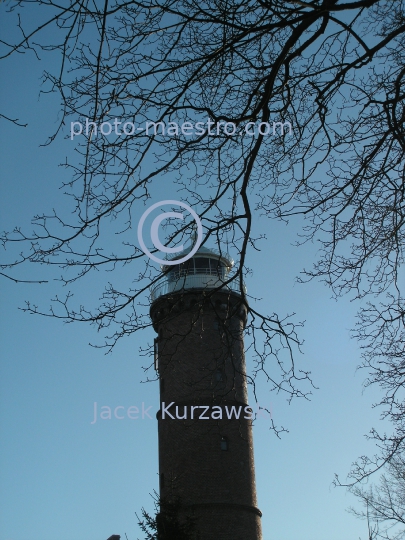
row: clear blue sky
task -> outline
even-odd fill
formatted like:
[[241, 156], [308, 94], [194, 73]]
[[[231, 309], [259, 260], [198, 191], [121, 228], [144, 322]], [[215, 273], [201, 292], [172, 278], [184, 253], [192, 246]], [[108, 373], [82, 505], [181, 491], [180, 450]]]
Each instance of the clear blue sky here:
[[[1, 278], [1, 394], [0, 409], [1, 445], [0, 540], [105, 540], [112, 534], [128, 535], [128, 540], [144, 537], [137, 526], [135, 513], [143, 506], [152, 512], [153, 506], [149, 493], [158, 489], [157, 423], [154, 416], [158, 408], [158, 383], [141, 384], [145, 377], [142, 367], [147, 363], [138, 351], [153, 340], [153, 332], [148, 330], [124, 339], [110, 356], [88, 345], [102, 341], [93, 327], [82, 325], [64, 325], [61, 321], [29, 315], [19, 310], [27, 300], [46, 308], [54, 294], [60, 291], [60, 284], [39, 285], [17, 284]], [[267, 419], [258, 420], [254, 428], [254, 437], [258, 504], [263, 513], [263, 540], [366, 540], [366, 526], [345, 511], [356, 500], [344, 490], [331, 487], [335, 472], [344, 478], [352, 462], [361, 454], [372, 453], [373, 448], [363, 435], [378, 423], [378, 412], [370, 407], [379, 397], [374, 389], [362, 394], [363, 373], [355, 373], [361, 357], [356, 342], [350, 339], [349, 329], [354, 326], [355, 307], [347, 299], [335, 302], [326, 288], [318, 283], [295, 285], [295, 277], [304, 266], [310, 266], [316, 255], [316, 246], [292, 247], [299, 221], [287, 226], [262, 219], [255, 224], [268, 235], [260, 253], [250, 251], [249, 265], [255, 273], [247, 282], [249, 294], [262, 299], [257, 305], [282, 315], [296, 311], [298, 320], [307, 320], [301, 336], [306, 339], [298, 368], [310, 369], [316, 386], [311, 401], [296, 400], [289, 406], [284, 397], [271, 394], [262, 386], [263, 405], [271, 407], [275, 423], [290, 429], [279, 441], [270, 430]], [[1, 112], [29, 123], [26, 129], [1, 121], [1, 140], [1, 231], [19, 225], [31, 231], [30, 220], [35, 213], [66, 208], [66, 199], [59, 188], [68, 173], [58, 165], [74, 152], [74, 142], [60, 137], [51, 146], [40, 148], [57, 122], [58, 100], [55, 96], [38, 96], [43, 65], [32, 54], [15, 56], [3, 64], [1, 78]], [[152, 419], [99, 421], [92, 425], [94, 402], [112, 407], [151, 406]], [[90, 301], [111, 276], [101, 273], [78, 289], [80, 301]], [[182, 199], [175, 187], [168, 182], [160, 187], [153, 202], [167, 198]], [[38, 278], [43, 270], [47, 277], [57, 277], [43, 268], [26, 269], [18, 274], [23, 279]]]

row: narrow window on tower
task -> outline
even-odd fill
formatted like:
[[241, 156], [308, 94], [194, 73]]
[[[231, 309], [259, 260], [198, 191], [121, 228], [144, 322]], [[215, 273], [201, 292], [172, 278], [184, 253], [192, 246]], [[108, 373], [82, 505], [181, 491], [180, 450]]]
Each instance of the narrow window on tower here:
[[228, 441], [227, 437], [223, 436], [221, 439], [220, 447], [222, 451], [227, 451], [228, 449]]
[[158, 338], [155, 338], [154, 341], [154, 366], [156, 371], [158, 371]]
[[224, 332], [224, 323], [221, 319], [217, 318], [213, 320], [213, 328], [218, 331], [222, 335]]
[[214, 330], [217, 330], [220, 336], [223, 338], [225, 333], [225, 325], [224, 321], [218, 318], [215, 318], [213, 322], [213, 326]]

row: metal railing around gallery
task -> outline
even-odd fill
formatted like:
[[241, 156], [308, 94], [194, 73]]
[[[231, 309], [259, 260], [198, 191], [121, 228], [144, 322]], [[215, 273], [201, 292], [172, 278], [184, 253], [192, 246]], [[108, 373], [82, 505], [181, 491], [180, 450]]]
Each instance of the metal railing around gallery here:
[[[197, 268], [192, 271], [172, 271], [162, 280], [155, 284], [150, 290], [152, 302], [160, 297], [177, 291], [194, 289], [199, 290], [220, 288], [225, 291], [231, 291], [236, 294], [241, 294], [239, 277], [225, 285], [223, 284], [229, 280], [231, 276], [221, 275], [222, 272], [215, 271], [208, 268]], [[246, 288], [243, 283], [243, 290], [246, 294]]]

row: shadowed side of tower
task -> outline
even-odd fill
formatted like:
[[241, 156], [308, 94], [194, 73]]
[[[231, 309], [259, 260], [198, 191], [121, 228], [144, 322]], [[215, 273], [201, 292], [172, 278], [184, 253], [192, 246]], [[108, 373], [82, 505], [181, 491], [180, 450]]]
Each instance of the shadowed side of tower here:
[[225, 286], [219, 290], [214, 290], [225, 281], [231, 264], [229, 258], [202, 248], [184, 265], [172, 266], [166, 280], [152, 294], [151, 317], [158, 336], [156, 340], [157, 369], [159, 374], [161, 407], [158, 416], [160, 497], [169, 501], [180, 501], [187, 514], [195, 519], [197, 538], [201, 540], [261, 540], [260, 512], [257, 508], [251, 419], [253, 415], [247, 403], [246, 371], [243, 344], [243, 331], [246, 320], [246, 307], [238, 290]]

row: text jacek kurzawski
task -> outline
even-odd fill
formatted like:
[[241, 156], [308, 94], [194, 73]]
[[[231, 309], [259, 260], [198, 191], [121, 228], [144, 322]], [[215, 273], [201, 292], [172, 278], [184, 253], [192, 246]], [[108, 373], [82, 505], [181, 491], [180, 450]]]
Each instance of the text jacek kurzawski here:
[[166, 403], [162, 401], [161, 408], [161, 419], [183, 420], [190, 419], [208, 420], [212, 419], [216, 420], [227, 419], [238, 419], [242, 418], [250, 420], [254, 418], [253, 408], [248, 405], [176, 405], [174, 401], [166, 405]]

